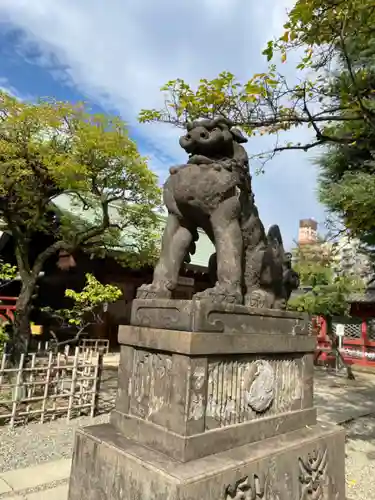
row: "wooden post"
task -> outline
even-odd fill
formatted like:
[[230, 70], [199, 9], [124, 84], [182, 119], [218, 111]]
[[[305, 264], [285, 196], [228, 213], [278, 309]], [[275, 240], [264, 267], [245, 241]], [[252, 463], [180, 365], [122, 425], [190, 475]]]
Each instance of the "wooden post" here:
[[367, 323], [366, 319], [362, 318], [361, 321], [361, 341], [363, 364], [366, 365], [368, 360], [366, 355], [367, 351]]
[[53, 353], [51, 350], [49, 353], [48, 361], [47, 370], [44, 388], [44, 392], [42, 406], [41, 414], [40, 419], [40, 423], [44, 423], [45, 414], [46, 410], [46, 406], [48, 398], [48, 393], [53, 361]]
[[79, 349], [78, 345], [75, 349], [75, 352], [73, 366], [71, 384], [70, 393], [68, 407], [67, 418], [68, 422], [71, 418], [71, 415], [74, 403], [74, 399], [76, 387], [77, 374], [77, 370], [79, 357]]
[[4, 346], [4, 350], [2, 354], [1, 364], [0, 369], [0, 385], [2, 384], [4, 372], [6, 364], [7, 357], [6, 350], [6, 343]]
[[22, 383], [23, 367], [24, 365], [25, 355], [23, 352], [20, 357], [19, 367], [18, 368], [16, 380], [16, 384], [12, 399], [12, 412], [11, 416], [10, 427], [13, 428], [14, 426], [16, 415], [19, 398], [19, 395]]
[[103, 350], [99, 349], [98, 353], [97, 362], [95, 370], [95, 374], [93, 390], [91, 410], [91, 417], [95, 417], [99, 409], [99, 404], [101, 385], [102, 378], [103, 372]]
[[[28, 382], [29, 382], [26, 392], [27, 396], [27, 400], [33, 397], [35, 388], [34, 383], [35, 373], [34, 375], [34, 370], [36, 363], [36, 353], [31, 354], [31, 365], [30, 367], [31, 369]], [[28, 403], [26, 409], [27, 414], [30, 410], [30, 403]], [[26, 418], [26, 423], [27, 421], [27, 416]]]
[[55, 397], [53, 398], [53, 402], [52, 419], [53, 421], [56, 417], [57, 399], [56, 395], [57, 396], [59, 391], [60, 377], [60, 354], [61, 353], [57, 352], [56, 361], [56, 367], [55, 374], [56, 372], [54, 383], [54, 393]]

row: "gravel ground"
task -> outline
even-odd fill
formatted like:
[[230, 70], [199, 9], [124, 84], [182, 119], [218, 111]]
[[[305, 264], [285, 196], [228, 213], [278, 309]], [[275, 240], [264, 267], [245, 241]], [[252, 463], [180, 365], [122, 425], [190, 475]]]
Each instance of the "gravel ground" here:
[[109, 418], [109, 414], [104, 414], [94, 418], [86, 417], [82, 417], [68, 422], [63, 419], [44, 424], [32, 423], [27, 426], [12, 429], [5, 427], [0, 428], [0, 473], [9, 470], [27, 467], [49, 461], [71, 457], [74, 436], [74, 432], [77, 427], [90, 425], [107, 422]]
[[351, 500], [375, 500], [375, 415], [363, 417], [345, 425], [347, 432], [346, 459], [347, 497]]
[[[26, 467], [53, 460], [71, 457], [72, 451], [74, 432], [77, 427], [107, 422], [110, 415], [106, 414], [94, 418], [84, 417], [68, 422], [61, 420], [45, 424], [30, 424], [25, 427], [20, 427], [12, 430], [7, 428], [0, 428], [0, 473], [9, 470]], [[347, 454], [346, 461], [347, 495], [349, 500], [375, 500], [375, 415], [368, 417], [364, 417], [345, 425], [347, 432]]]
[[23, 468], [49, 461], [71, 457], [75, 428], [102, 423], [109, 421], [109, 412], [113, 406], [117, 388], [117, 367], [109, 367], [104, 370], [100, 401], [101, 415], [94, 418], [82, 417], [68, 421], [62, 418], [43, 424], [37, 423], [30, 423], [26, 426], [21, 426], [11, 429], [6, 426], [0, 426], [0, 473], [14, 469]]

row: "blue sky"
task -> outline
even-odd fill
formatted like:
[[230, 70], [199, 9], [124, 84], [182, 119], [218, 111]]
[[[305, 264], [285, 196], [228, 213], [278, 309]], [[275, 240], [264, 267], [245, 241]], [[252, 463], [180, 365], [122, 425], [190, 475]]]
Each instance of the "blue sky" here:
[[[164, 101], [159, 89], [166, 81], [180, 77], [193, 84], [203, 77], [212, 78], [225, 69], [244, 79], [266, 68], [261, 52], [267, 40], [280, 33], [287, 9], [293, 4], [292, 0], [193, 0], [187, 2], [171, 0], [22, 0], [0, 0], [0, 86], [25, 99], [48, 96], [71, 101], [86, 100], [94, 110], [119, 114], [129, 125], [131, 136], [136, 140], [141, 153], [150, 157], [150, 167], [164, 180], [169, 167], [184, 160], [184, 154], [178, 145], [179, 131], [170, 126], [137, 124], [137, 115], [140, 109], [160, 106]], [[254, 191], [260, 214], [266, 227], [276, 223], [280, 225], [286, 245], [290, 246], [296, 237], [300, 218], [313, 217], [320, 223], [324, 223], [324, 210], [316, 200], [316, 172], [311, 160], [311, 155], [301, 152], [286, 152], [279, 155], [267, 165], [266, 174], [253, 177]], [[249, 153], [256, 152], [272, 144], [272, 138], [250, 140], [247, 146]], [[307, 130], [300, 130], [292, 137], [298, 142], [309, 138]], [[293, 79], [293, 63], [284, 68]]]

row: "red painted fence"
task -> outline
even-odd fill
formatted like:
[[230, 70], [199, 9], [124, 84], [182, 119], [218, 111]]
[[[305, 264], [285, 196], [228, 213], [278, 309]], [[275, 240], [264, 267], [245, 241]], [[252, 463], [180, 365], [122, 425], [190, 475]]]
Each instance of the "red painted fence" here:
[[[375, 319], [371, 318], [333, 318], [333, 328], [335, 333], [343, 330], [344, 334], [339, 341], [340, 352], [348, 364], [355, 364], [363, 366], [370, 366], [375, 367]], [[311, 329], [317, 336], [316, 360], [326, 362], [333, 361], [334, 357], [331, 352], [332, 349], [331, 342], [327, 334], [327, 323], [325, 319], [321, 317], [313, 318]]]
[[11, 322], [14, 320], [14, 312], [16, 309], [16, 305], [17, 297], [10, 297], [0, 296], [0, 323]]

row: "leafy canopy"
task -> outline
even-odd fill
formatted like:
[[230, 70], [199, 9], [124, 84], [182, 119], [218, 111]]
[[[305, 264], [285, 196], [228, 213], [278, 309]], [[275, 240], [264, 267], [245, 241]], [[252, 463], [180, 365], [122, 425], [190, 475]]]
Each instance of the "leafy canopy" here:
[[[374, 148], [375, 140], [375, 130], [372, 120], [368, 119], [359, 122], [346, 121], [331, 128], [331, 133], [337, 137], [350, 136], [356, 136], [357, 140], [349, 144], [331, 144], [328, 149], [316, 160], [320, 170], [319, 189], [320, 199], [328, 208], [332, 215], [342, 221], [347, 228], [361, 239], [362, 243], [373, 251], [375, 244], [375, 234], [374, 223], [375, 209], [374, 194], [375, 182], [374, 178], [375, 168]], [[362, 99], [373, 100], [375, 89], [375, 32], [365, 40], [353, 36], [347, 45], [346, 51], [350, 56], [351, 66], [355, 75], [356, 86], [350, 84], [350, 75], [344, 63], [340, 62], [340, 71], [332, 83], [331, 87], [334, 98], [341, 104], [343, 95], [351, 95], [354, 100], [358, 90]], [[345, 57], [343, 51], [339, 49], [338, 53], [341, 62]]]
[[[223, 71], [217, 78], [210, 80], [203, 78], [195, 89], [182, 79], [170, 80], [162, 89], [165, 96], [165, 106], [161, 109], [142, 110], [139, 117], [141, 122], [160, 121], [182, 126], [190, 119], [221, 114], [232, 120], [234, 124], [242, 127], [250, 136], [258, 134], [275, 134], [305, 124], [312, 129], [315, 139], [303, 144], [292, 142], [281, 144], [277, 141], [270, 154], [287, 149], [300, 149], [306, 151], [316, 146], [330, 142], [346, 144], [361, 140], [363, 121], [375, 122], [373, 95], [363, 95], [359, 86], [366, 77], [366, 68], [353, 70], [347, 46], [353, 38], [364, 40], [372, 33], [375, 20], [375, 9], [372, 0], [298, 0], [290, 12], [282, 34], [278, 39], [269, 41], [263, 53], [269, 62], [268, 71], [256, 74], [246, 82], [239, 82], [233, 74]], [[343, 53], [345, 66], [347, 70], [347, 86], [342, 88], [339, 103], [331, 93], [330, 83], [337, 67], [336, 52], [339, 47]], [[285, 63], [291, 50], [301, 55], [296, 68], [296, 78], [291, 82], [279, 71], [280, 63]], [[331, 132], [332, 125], [346, 121], [358, 122], [357, 129], [341, 135]], [[357, 89], [354, 93], [352, 87]]]
[[[119, 118], [92, 114], [84, 106], [47, 100], [35, 104], [20, 102], [3, 91], [0, 95], [0, 217], [4, 229], [11, 233], [15, 242], [17, 265], [23, 282], [28, 277], [36, 278], [47, 258], [61, 248], [69, 250], [92, 243], [95, 249], [108, 238], [113, 246], [117, 240], [119, 246], [122, 231], [128, 228], [133, 230], [133, 244], [130, 249], [133, 254], [136, 247], [144, 257], [143, 247], [149, 251], [153, 250], [158, 221], [155, 211], [160, 202], [160, 191], [157, 185], [157, 177], [147, 168], [146, 159], [140, 156], [135, 143], [129, 138], [125, 124]], [[67, 213], [60, 214], [57, 222], [55, 200], [62, 194], [68, 194], [81, 211], [90, 210], [95, 214], [90, 222], [78, 220]], [[31, 236], [37, 231], [47, 232], [53, 235], [55, 243], [38, 256], [34, 263], [29, 262], [28, 253]]]
[[72, 299], [73, 304], [71, 308], [53, 311], [49, 308], [43, 308], [44, 312], [51, 314], [59, 322], [61, 326], [67, 325], [74, 326], [77, 330], [78, 335], [82, 334], [87, 327], [92, 324], [101, 322], [102, 305], [113, 303], [122, 297], [122, 292], [118, 287], [108, 284], [101, 284], [93, 275], [88, 273], [86, 276], [86, 284], [80, 293], [70, 289], [65, 290], [65, 296]]
[[307, 292], [295, 296], [291, 298], [288, 304], [289, 309], [301, 312], [306, 312], [312, 315], [333, 316], [347, 315], [349, 312], [348, 298], [354, 293], [363, 291], [364, 286], [363, 282], [355, 276], [335, 273], [335, 247], [326, 243], [319, 243], [315, 245], [300, 245], [293, 251], [295, 262], [295, 269], [300, 275], [301, 285], [310, 288]]
[[9, 264], [0, 260], [0, 282], [7, 282], [15, 279], [17, 275], [17, 267]]
[[[122, 295], [121, 291], [118, 287], [108, 284], [102, 284], [92, 274], [86, 273], [86, 284], [80, 293], [68, 288], [65, 292], [65, 296], [72, 299], [72, 308], [53, 310], [47, 307], [41, 310], [54, 319], [60, 327], [69, 326], [73, 327], [76, 331], [76, 336], [65, 342], [59, 343], [56, 335], [54, 335], [57, 345], [52, 347], [78, 340], [86, 331], [90, 325], [100, 323], [102, 319], [103, 305], [116, 302]], [[16, 275], [16, 268], [10, 269], [9, 265], [1, 263], [0, 266], [0, 279], [6, 281], [14, 279]], [[9, 337], [6, 331], [9, 322], [0, 322], [0, 354], [2, 353], [5, 343], [9, 341]]]

